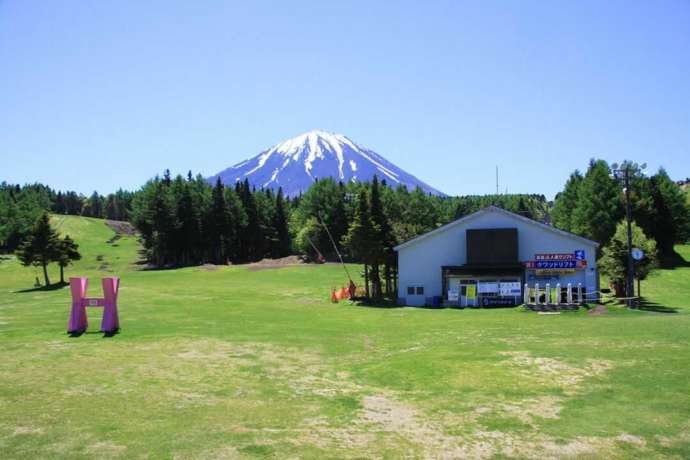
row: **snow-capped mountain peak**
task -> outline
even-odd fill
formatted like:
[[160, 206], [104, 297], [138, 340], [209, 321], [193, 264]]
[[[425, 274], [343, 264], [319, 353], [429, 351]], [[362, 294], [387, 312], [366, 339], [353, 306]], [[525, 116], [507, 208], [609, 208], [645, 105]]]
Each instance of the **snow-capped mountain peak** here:
[[316, 129], [279, 143], [256, 156], [233, 166], [208, 179], [214, 182], [219, 176], [225, 185], [246, 179], [258, 188], [270, 188], [276, 190], [281, 187], [286, 195], [293, 196], [305, 191], [317, 179], [331, 177], [340, 181], [371, 181], [375, 175], [392, 186], [404, 185], [412, 189], [419, 186], [428, 193], [443, 194], [397, 167], [376, 153], [357, 144], [345, 136]]

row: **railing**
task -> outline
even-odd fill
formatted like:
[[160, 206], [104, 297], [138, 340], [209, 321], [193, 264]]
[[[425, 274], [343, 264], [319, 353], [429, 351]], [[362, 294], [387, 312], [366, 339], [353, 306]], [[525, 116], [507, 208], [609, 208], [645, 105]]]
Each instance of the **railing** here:
[[569, 282], [564, 289], [559, 282], [552, 288], [550, 283], [546, 283], [543, 290], [539, 283], [535, 283], [534, 287], [530, 287], [526, 282], [523, 289], [523, 301], [525, 305], [532, 306], [546, 305], [557, 306], [567, 306], [580, 305], [597, 299], [588, 295], [581, 283], [574, 286]]

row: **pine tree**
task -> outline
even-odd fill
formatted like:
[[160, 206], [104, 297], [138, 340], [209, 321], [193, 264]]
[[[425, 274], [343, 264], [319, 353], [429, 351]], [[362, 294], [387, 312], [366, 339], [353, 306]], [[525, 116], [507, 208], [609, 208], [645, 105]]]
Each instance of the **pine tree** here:
[[660, 253], [667, 257], [674, 253], [674, 244], [685, 242], [690, 235], [690, 210], [685, 193], [668, 175], [665, 170], [661, 169], [651, 179], [651, 193], [656, 215], [651, 233], [657, 243]]
[[279, 188], [276, 198], [275, 203], [274, 227], [276, 231], [278, 243], [277, 247], [275, 251], [275, 256], [280, 257], [284, 257], [290, 254], [291, 250], [291, 241], [288, 226], [288, 220], [282, 188]]
[[339, 181], [337, 188], [333, 190], [332, 197], [332, 206], [328, 213], [325, 213], [328, 217], [327, 225], [335, 242], [339, 242], [347, 232], [348, 228], [348, 221], [345, 206], [346, 191], [343, 183]]
[[103, 197], [100, 196], [97, 191], [94, 191], [87, 201], [83, 209], [83, 215], [89, 217], [100, 218], [104, 218], [104, 208]]
[[177, 262], [183, 265], [189, 265], [199, 260], [201, 233], [200, 211], [194, 200], [192, 186], [189, 182], [178, 176], [173, 183], [176, 207], [176, 213], [178, 224], [175, 234], [175, 244], [177, 256]]
[[354, 216], [347, 233], [343, 240], [343, 244], [347, 247], [350, 253], [364, 264], [365, 280], [365, 288], [368, 296], [369, 295], [368, 274], [368, 268], [376, 262], [376, 252], [378, 244], [377, 237], [378, 230], [372, 220], [369, 205], [369, 201], [367, 192], [365, 188], [361, 188], [357, 200], [357, 205]]
[[573, 213], [579, 201], [580, 188], [583, 181], [583, 176], [577, 170], [571, 174], [566, 183], [563, 191], [557, 194], [555, 200], [553, 210], [551, 215], [554, 226], [567, 231], [573, 231]]
[[65, 284], [64, 277], [64, 269], [73, 262], [81, 259], [81, 255], [78, 250], [79, 246], [67, 234], [64, 238], [58, 241], [58, 249], [57, 262], [60, 268], [60, 284]]
[[174, 239], [173, 237], [177, 224], [174, 212], [174, 208], [169, 191], [169, 187], [164, 184], [166, 183], [158, 180], [155, 184], [153, 197], [150, 203], [150, 212], [151, 226], [153, 233], [153, 258], [158, 266], [163, 266], [174, 261], [171, 255], [174, 247]]
[[453, 219], [459, 219], [469, 214], [473, 211], [471, 206], [469, 200], [463, 199], [464, 198], [459, 198], [455, 207], [453, 215]]
[[616, 179], [610, 176], [610, 169], [604, 160], [592, 160], [588, 170], [579, 188], [577, 203], [572, 214], [571, 231], [600, 243], [606, 245], [615, 232], [616, 224], [623, 216], [622, 194], [620, 185]]
[[264, 254], [261, 254], [263, 239], [263, 234], [260, 226], [260, 222], [256, 202], [252, 193], [248, 180], [246, 178], [240, 190], [239, 197], [247, 217], [246, 226], [242, 231], [243, 233], [244, 249], [247, 261], [259, 260]]
[[241, 260], [242, 249], [241, 246], [242, 242], [240, 237], [242, 230], [246, 227], [247, 221], [247, 217], [241, 202], [238, 196], [232, 188], [228, 187], [225, 190], [225, 199], [229, 217], [229, 222], [226, 230], [225, 237], [228, 258], [233, 261]]
[[227, 262], [227, 240], [226, 236], [229, 232], [230, 225], [229, 216], [229, 212], [225, 198], [224, 187], [219, 177], [212, 191], [212, 196], [211, 205], [207, 219], [207, 224], [209, 240], [209, 248], [212, 261], [217, 264], [223, 264]]
[[384, 273], [386, 281], [386, 294], [390, 294], [390, 287], [391, 266], [394, 262], [395, 256], [393, 249], [395, 242], [390, 224], [384, 212], [380, 197], [380, 188], [378, 180], [375, 174], [371, 186], [371, 191], [369, 197], [370, 202], [369, 206], [372, 223], [375, 232], [374, 237], [375, 247], [372, 257], [372, 284], [374, 297], [380, 297], [383, 293], [381, 289], [380, 276], [380, 264], [385, 266]]
[[514, 212], [519, 215], [532, 219], [534, 218], [532, 212], [526, 202], [525, 197], [519, 196], [517, 200], [516, 206]]
[[57, 234], [50, 224], [48, 213], [43, 213], [31, 230], [25, 241], [21, 244], [17, 252], [17, 256], [21, 263], [25, 266], [33, 265], [42, 267], [46, 287], [50, 285], [50, 282], [47, 269], [48, 264], [57, 260], [59, 253], [59, 240]]

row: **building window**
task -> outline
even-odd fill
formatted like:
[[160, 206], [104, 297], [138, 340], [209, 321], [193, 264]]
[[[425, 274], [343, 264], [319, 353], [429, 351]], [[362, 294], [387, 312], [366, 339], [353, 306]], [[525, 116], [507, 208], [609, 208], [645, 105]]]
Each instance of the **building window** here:
[[424, 295], [424, 287], [419, 285], [412, 285], [407, 287], [407, 294], [410, 295]]

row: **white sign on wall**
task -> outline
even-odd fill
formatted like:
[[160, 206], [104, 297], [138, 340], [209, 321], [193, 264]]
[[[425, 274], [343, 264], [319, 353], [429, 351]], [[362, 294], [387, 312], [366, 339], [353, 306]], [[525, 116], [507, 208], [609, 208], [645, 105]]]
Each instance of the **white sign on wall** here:
[[521, 286], [519, 282], [501, 282], [499, 291], [501, 296], [517, 296], [521, 295]]
[[482, 283], [480, 282], [477, 289], [479, 294], [486, 293], [498, 293], [499, 291], [499, 283]]

